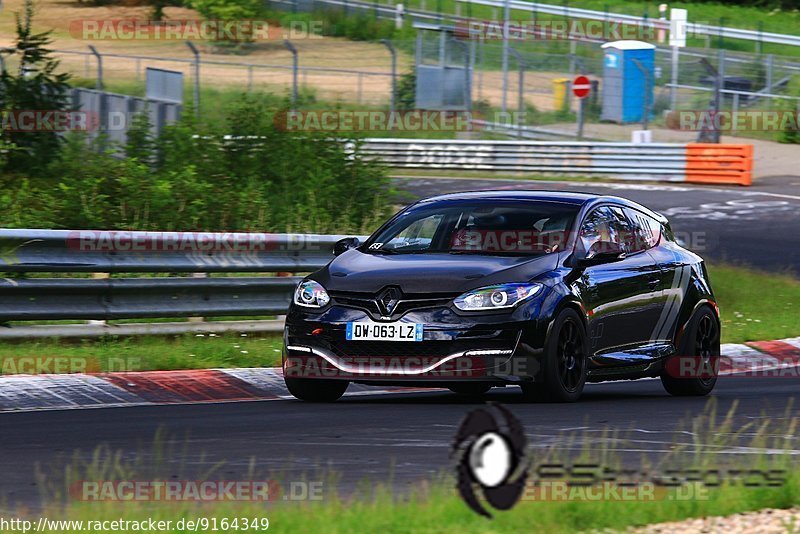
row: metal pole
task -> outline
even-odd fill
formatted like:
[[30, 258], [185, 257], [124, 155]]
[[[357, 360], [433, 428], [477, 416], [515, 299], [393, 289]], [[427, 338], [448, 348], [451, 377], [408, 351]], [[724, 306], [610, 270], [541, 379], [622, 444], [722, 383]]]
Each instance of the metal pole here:
[[738, 111], [739, 105], [739, 93], [735, 93], [733, 96], [732, 110], [731, 131], [732, 135], [736, 133], [736, 121], [737, 123], [736, 116]]
[[284, 40], [284, 46], [292, 53], [293, 59], [292, 93], [291, 102], [291, 111], [295, 111], [298, 93], [298, 54], [297, 50], [289, 40]]
[[643, 102], [643, 113], [642, 126], [643, 130], [648, 130], [649, 112], [650, 74], [650, 73], [639, 60], [635, 58], [631, 60], [644, 76], [645, 80], [645, 88]]
[[509, 44], [508, 40], [509, 36], [510, 14], [510, 0], [504, 0], [503, 32], [502, 55], [502, 102], [501, 109], [504, 114], [507, 110], [508, 73], [508, 66]]
[[584, 126], [585, 114], [585, 102], [586, 98], [579, 98], [578, 115], [578, 120], [577, 139], [582, 139], [583, 137]]
[[518, 64], [518, 106], [517, 104], [518, 112], [517, 121], [518, 137], [522, 138], [522, 119], [524, 116], [524, 82], [525, 64], [520, 54], [514, 48], [509, 48], [509, 52], [514, 56]]
[[673, 45], [672, 49], [671, 74], [670, 101], [670, 107], [671, 111], [677, 111], [677, 91], [678, 79], [679, 57], [679, 47]]
[[88, 47], [97, 60], [97, 73], [96, 88], [99, 92], [103, 90], [103, 72], [102, 55], [98, 51], [93, 45], [88, 45]]
[[391, 89], [390, 112], [394, 112], [396, 108], [396, 95], [397, 75], [396, 71], [397, 67], [396, 51], [391, 42], [386, 39], [382, 39], [381, 41], [391, 54]]
[[471, 62], [469, 45], [461, 40], [454, 40], [453, 42], [461, 47], [464, 52], [464, 73], [465, 81], [464, 79], [463, 97], [465, 110], [469, 113], [471, 112], [471, 89], [470, 66]]
[[193, 86], [194, 84], [193, 93], [195, 114], [198, 118], [200, 114], [200, 55], [199, 51], [191, 41], [186, 41], [186, 45], [190, 49], [194, 56], [194, 75]]

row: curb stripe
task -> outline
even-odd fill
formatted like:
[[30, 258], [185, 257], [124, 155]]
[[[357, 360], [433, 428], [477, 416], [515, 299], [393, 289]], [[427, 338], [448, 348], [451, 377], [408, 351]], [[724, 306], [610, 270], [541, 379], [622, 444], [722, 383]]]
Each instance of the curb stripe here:
[[776, 341], [769, 341], [749, 342], [746, 344], [777, 359], [782, 365], [795, 366], [800, 364], [800, 349], [794, 345], [781, 340]]
[[[0, 412], [94, 408], [244, 401], [293, 399], [284, 385], [281, 368], [235, 368], [224, 369], [131, 372], [90, 375], [85, 374], [0, 376]], [[725, 344], [721, 346], [720, 376], [730, 376], [742, 373], [757, 373], [765, 370], [800, 368], [800, 337], [774, 341], [749, 342], [745, 344]], [[383, 388], [350, 383], [345, 396], [352, 397], [442, 391], [442, 388], [431, 388], [387, 386]]]
[[241, 400], [247, 400], [274, 397], [248, 383], [233, 376], [216, 370], [193, 370], [189, 371], [160, 371], [125, 373], [108, 373], [103, 378], [149, 402], [163, 404]]
[[63, 409], [100, 406], [116, 406], [145, 403], [142, 399], [97, 376], [74, 374], [70, 375], [41, 375], [35, 376], [27, 375], [3, 377], [0, 381], [0, 411], [47, 409]]

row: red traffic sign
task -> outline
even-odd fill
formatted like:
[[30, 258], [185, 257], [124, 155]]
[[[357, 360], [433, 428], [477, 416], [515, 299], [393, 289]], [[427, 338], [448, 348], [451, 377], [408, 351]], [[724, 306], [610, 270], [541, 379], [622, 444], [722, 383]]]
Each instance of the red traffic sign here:
[[576, 97], [581, 99], [586, 97], [590, 94], [591, 90], [591, 83], [589, 79], [585, 76], [577, 76], [572, 83], [572, 91], [575, 96]]

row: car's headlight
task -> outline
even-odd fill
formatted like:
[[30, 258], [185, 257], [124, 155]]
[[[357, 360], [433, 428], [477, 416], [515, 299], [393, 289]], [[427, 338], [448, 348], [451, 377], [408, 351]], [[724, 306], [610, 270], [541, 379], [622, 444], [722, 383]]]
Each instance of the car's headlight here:
[[294, 303], [300, 306], [312, 308], [321, 308], [328, 304], [330, 300], [329, 296], [323, 286], [317, 282], [312, 280], [308, 280], [299, 284], [294, 293]]
[[529, 283], [510, 283], [484, 287], [467, 292], [455, 299], [453, 304], [459, 309], [465, 311], [504, 309], [512, 308], [527, 299], [537, 294], [542, 288], [541, 284]]

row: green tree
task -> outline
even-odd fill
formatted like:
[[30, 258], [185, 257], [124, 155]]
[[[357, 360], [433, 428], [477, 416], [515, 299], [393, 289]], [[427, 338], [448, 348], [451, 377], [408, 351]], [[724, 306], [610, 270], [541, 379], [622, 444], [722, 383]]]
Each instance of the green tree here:
[[[32, 0], [25, 0], [23, 15], [16, 13], [16, 39], [14, 45], [1, 53], [5, 56], [18, 56], [19, 66], [16, 72], [3, 71], [0, 75], [0, 107], [5, 114], [14, 114], [24, 110], [49, 111], [60, 111], [68, 108], [69, 74], [56, 72], [60, 62], [52, 57], [52, 52], [46, 47], [51, 43], [50, 32], [35, 33], [32, 28], [34, 9]], [[60, 139], [56, 132], [48, 131], [22, 132], [4, 128], [2, 133], [4, 142], [13, 145], [17, 148], [10, 152], [4, 166], [8, 170], [24, 170], [30, 174], [44, 168], [59, 149]]]
[[[261, 0], [189, 0], [189, 6], [198, 11], [206, 20], [232, 21], [247, 21], [252, 20], [259, 16], [262, 10], [262, 4]], [[247, 35], [237, 35], [237, 38], [221, 42], [229, 42], [235, 44], [252, 41]]]

